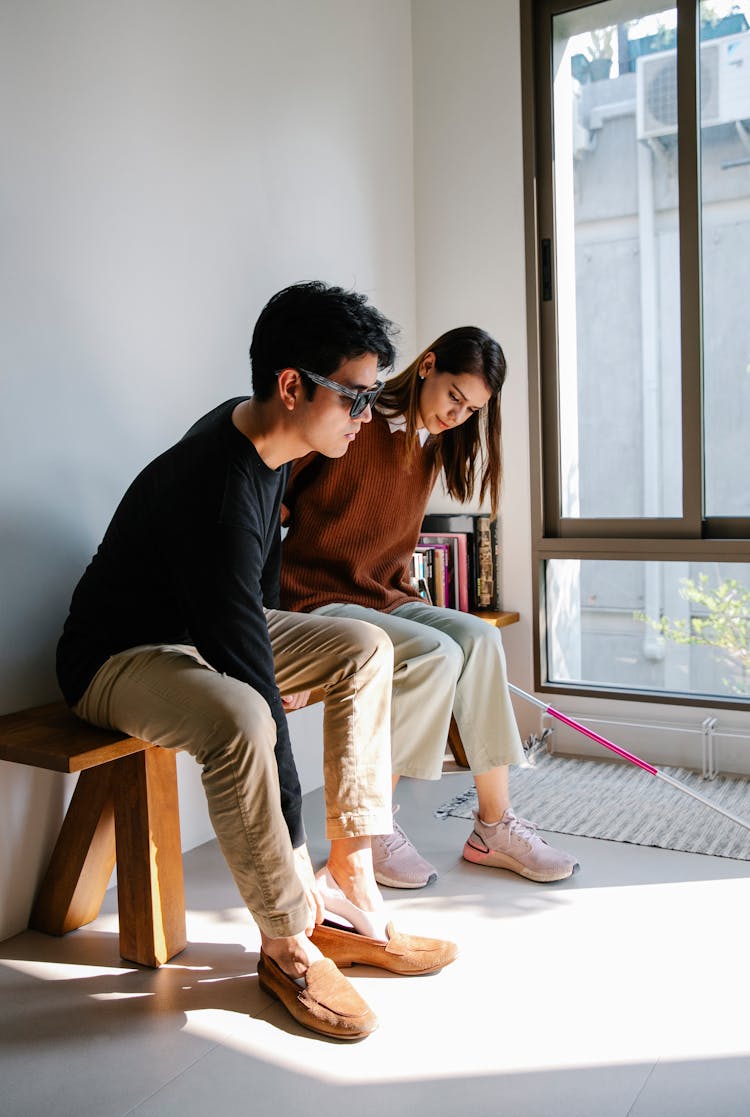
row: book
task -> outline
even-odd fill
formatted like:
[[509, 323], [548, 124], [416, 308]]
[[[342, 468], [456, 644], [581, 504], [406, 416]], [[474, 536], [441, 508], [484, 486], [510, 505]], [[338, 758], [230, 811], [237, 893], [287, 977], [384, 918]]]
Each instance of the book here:
[[432, 548], [418, 546], [415, 553], [421, 557], [421, 576], [430, 590], [430, 604], [434, 599], [434, 565]]
[[495, 594], [494, 565], [494, 552], [491, 528], [491, 519], [489, 515], [477, 515], [476, 520], [476, 537], [475, 541], [476, 557], [477, 608], [488, 609], [494, 608]]
[[434, 557], [433, 548], [418, 548], [412, 554], [410, 562], [410, 580], [411, 584], [418, 594], [430, 604], [434, 604]]
[[[430, 513], [423, 518], [422, 532], [465, 536], [466, 543], [466, 564], [467, 570], [465, 582], [467, 589], [466, 594], [461, 594], [458, 607], [468, 611], [477, 608], [475, 546], [475, 536], [476, 528], [474, 515], [465, 513]], [[459, 575], [459, 583], [463, 582], [463, 571]], [[465, 606], [460, 604], [460, 600], [465, 600]]]
[[491, 533], [493, 557], [494, 594], [492, 608], [499, 613], [503, 610], [502, 601], [501, 574], [501, 538], [500, 521], [496, 518], [491, 521]]
[[433, 556], [434, 584], [433, 602], [437, 606], [445, 608], [449, 600], [449, 560], [448, 547], [437, 544], [432, 547]]
[[430, 605], [433, 603], [429, 587], [426, 580], [423, 578], [419, 578], [417, 587], [419, 595]]
[[501, 527], [499, 519], [494, 519], [490, 525], [492, 540], [492, 571], [494, 582], [494, 589], [492, 607], [496, 612], [502, 613], [503, 609], [502, 558]]
[[426, 578], [430, 586], [433, 603], [442, 607], [449, 607], [453, 600], [454, 558], [450, 541], [439, 541], [437, 537], [424, 539], [420, 536], [418, 542], [417, 550], [425, 556], [426, 566]]
[[424, 556], [420, 551], [415, 551], [412, 556], [410, 562], [410, 580], [415, 586], [419, 579], [424, 579], [425, 575], [425, 569]]
[[440, 534], [424, 530], [419, 537], [420, 544], [450, 547], [450, 559], [449, 582], [447, 601], [448, 606], [466, 612], [470, 610], [469, 571], [468, 556], [469, 548], [467, 532], [445, 532]]
[[442, 514], [433, 514], [429, 513], [424, 516], [422, 527], [422, 532], [453, 533], [461, 533], [472, 534], [475, 530], [475, 515], [450, 513]]
[[454, 547], [452, 565], [453, 573], [451, 606], [465, 611], [480, 610], [502, 611], [500, 521], [485, 513], [472, 514], [460, 513], [429, 513], [424, 517], [419, 542], [428, 549], [433, 544], [452, 541]]

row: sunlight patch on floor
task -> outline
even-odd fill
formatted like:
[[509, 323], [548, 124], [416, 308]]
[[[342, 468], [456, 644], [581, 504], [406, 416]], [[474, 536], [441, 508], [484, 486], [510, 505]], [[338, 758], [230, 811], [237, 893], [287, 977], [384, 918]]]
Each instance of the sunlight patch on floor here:
[[[387, 1065], [389, 1082], [517, 1072], [627, 1065], [666, 1059], [684, 1060], [747, 1055], [750, 1041], [737, 1027], [737, 1012], [750, 998], [750, 983], [744, 965], [746, 931], [736, 921], [737, 902], [750, 901], [750, 880], [733, 879], [576, 890], [537, 907], [530, 903], [522, 920], [494, 914], [480, 903], [463, 896], [440, 901], [440, 932], [457, 940], [462, 951], [457, 962], [438, 975], [420, 979], [396, 978], [357, 966], [346, 973], [380, 1018], [380, 1030], [359, 1045], [348, 1047], [316, 1042], [289, 1025], [281, 1007], [272, 1005], [263, 1014], [269, 1022], [229, 1013], [188, 1012], [187, 1031], [282, 1066], [293, 1066], [314, 1077], [350, 1083], [383, 1081], [383, 1066]], [[435, 899], [422, 905], [406, 899], [391, 904], [403, 929], [429, 933], [435, 926]], [[695, 1010], [698, 985], [700, 1010]]]
[[48, 982], [61, 981], [73, 981], [77, 979], [88, 979], [92, 977], [109, 975], [120, 976], [132, 971], [132, 966], [112, 967], [97, 965], [86, 965], [27, 959], [9, 959], [5, 958], [0, 962], [0, 966], [39, 980]]

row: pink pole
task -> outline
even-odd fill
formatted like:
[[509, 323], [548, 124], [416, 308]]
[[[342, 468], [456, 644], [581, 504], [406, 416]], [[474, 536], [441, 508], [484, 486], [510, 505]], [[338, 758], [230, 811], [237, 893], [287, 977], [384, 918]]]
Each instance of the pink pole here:
[[512, 684], [508, 684], [511, 692], [541, 709], [547, 714], [611, 751], [620, 757], [695, 799], [704, 805], [717, 812], [750, 832], [750, 823], [708, 799], [685, 784], [664, 772], [606, 738], [592, 731], [578, 722]]
[[546, 707], [544, 712], [565, 724], [606, 748], [612, 751], [622, 758], [632, 763], [653, 775], [658, 775], [658, 769], [640, 758], [615, 744], [606, 738], [598, 734], [551, 707]]

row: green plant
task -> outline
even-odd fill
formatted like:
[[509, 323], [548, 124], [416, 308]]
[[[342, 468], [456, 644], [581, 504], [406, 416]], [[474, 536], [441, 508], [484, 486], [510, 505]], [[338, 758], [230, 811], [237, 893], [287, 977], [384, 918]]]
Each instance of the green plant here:
[[681, 579], [680, 594], [696, 612], [689, 621], [681, 620], [674, 621], [665, 616], [657, 620], [636, 612], [635, 618], [647, 624], [664, 638], [677, 644], [703, 645], [715, 649], [715, 658], [731, 668], [731, 677], [723, 680], [724, 685], [734, 693], [743, 696], [750, 695], [750, 590], [741, 585], [736, 579], [725, 579], [711, 588], [707, 574], [700, 573], [697, 580], [689, 578]]
[[611, 59], [613, 56], [613, 48], [615, 29], [614, 25], [609, 27], [595, 29], [590, 32], [590, 44], [585, 48], [585, 52], [590, 61], [599, 58], [606, 58]]

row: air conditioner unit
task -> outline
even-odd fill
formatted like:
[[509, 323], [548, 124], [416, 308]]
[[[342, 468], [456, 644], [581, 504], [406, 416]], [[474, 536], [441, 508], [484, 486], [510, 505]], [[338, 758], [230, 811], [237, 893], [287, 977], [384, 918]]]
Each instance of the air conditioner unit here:
[[[700, 47], [700, 123], [703, 128], [750, 118], [750, 31], [709, 41]], [[638, 57], [636, 64], [637, 137], [643, 139], [662, 137], [677, 133], [677, 83], [676, 50]]]

